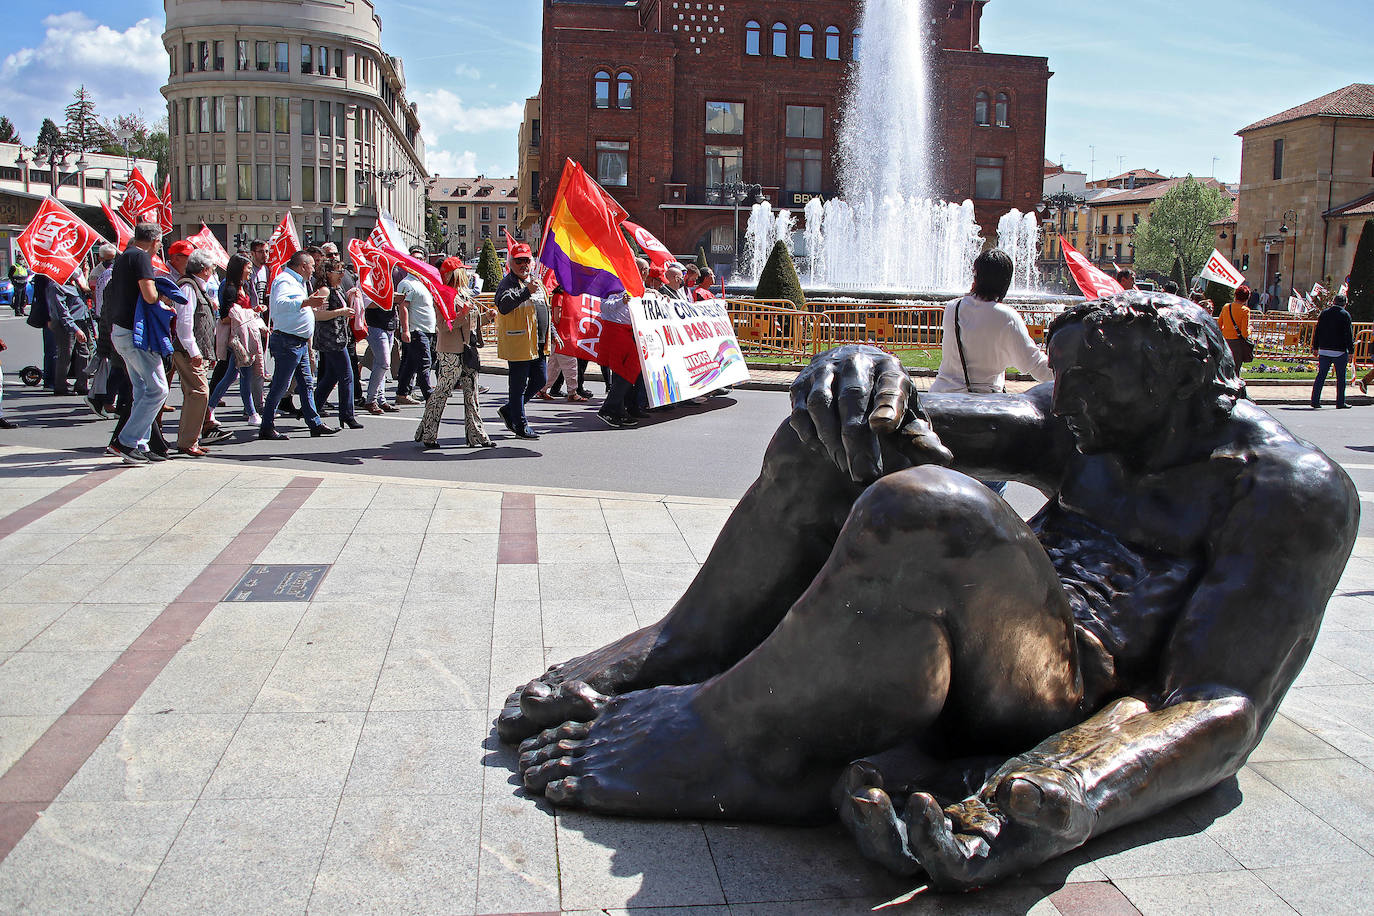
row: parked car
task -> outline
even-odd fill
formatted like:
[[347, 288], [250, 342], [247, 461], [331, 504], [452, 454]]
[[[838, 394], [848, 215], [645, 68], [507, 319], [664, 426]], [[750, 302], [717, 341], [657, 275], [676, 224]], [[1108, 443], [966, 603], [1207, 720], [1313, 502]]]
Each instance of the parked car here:
[[8, 306], [13, 304], [14, 297], [14, 290], [12, 282], [7, 278], [0, 278], [0, 305]]

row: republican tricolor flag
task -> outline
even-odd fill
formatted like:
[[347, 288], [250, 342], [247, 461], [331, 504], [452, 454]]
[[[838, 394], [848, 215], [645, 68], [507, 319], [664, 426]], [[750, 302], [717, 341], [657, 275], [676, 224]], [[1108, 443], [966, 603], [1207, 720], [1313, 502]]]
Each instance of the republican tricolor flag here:
[[625, 289], [633, 296], [643, 295], [643, 285], [632, 250], [619, 228], [627, 214], [585, 172], [577, 162], [568, 159], [563, 170], [558, 191], [551, 207], [539, 253], [541, 263], [553, 272], [560, 286], [570, 295], [589, 295], [602, 298]]

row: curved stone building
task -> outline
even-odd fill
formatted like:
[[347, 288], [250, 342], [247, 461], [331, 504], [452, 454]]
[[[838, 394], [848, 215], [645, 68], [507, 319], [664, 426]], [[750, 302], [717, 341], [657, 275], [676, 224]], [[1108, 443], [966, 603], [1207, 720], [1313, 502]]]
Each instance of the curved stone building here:
[[409, 241], [423, 238], [426, 173], [417, 108], [406, 99], [402, 62], [381, 50], [381, 20], [368, 0], [165, 0], [166, 28], [163, 37], [171, 75], [162, 90], [167, 102], [175, 234], [194, 233], [203, 221], [231, 248], [236, 234], [266, 239], [289, 209], [304, 240], [324, 241], [327, 233], [337, 242], [365, 235], [375, 226], [379, 208], [390, 212]]

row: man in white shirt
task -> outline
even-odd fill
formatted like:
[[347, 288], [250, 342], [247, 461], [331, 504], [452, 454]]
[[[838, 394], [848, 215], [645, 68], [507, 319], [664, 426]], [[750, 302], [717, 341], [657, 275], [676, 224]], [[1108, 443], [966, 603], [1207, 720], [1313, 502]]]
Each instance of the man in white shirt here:
[[[400, 323], [401, 359], [397, 380], [396, 405], [415, 405], [428, 400], [432, 390], [430, 375], [437, 329], [436, 309], [432, 296], [423, 283], [414, 276], [407, 275], [395, 288], [395, 302]], [[424, 259], [425, 250], [416, 246], [409, 251], [412, 256]], [[419, 387], [420, 399], [411, 398], [412, 387]]]
[[328, 289], [321, 289], [312, 294], [307, 292], [306, 279], [313, 274], [313, 257], [305, 251], [297, 251], [273, 280], [270, 298], [270, 314], [272, 325], [268, 348], [273, 360], [274, 370], [261, 417], [259, 439], [283, 440], [289, 437], [275, 428], [275, 414], [293, 378], [301, 395], [301, 410], [312, 436], [333, 435], [340, 430], [324, 423], [315, 406], [313, 396], [315, 384], [309, 357], [310, 337], [314, 330], [315, 310], [324, 307], [328, 297]]

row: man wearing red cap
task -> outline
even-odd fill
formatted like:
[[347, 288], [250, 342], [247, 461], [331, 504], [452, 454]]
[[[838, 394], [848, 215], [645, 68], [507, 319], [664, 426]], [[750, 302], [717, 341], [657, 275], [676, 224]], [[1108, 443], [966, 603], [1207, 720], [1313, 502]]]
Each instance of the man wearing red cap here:
[[180, 285], [185, 273], [185, 267], [188, 259], [195, 250], [191, 243], [183, 239], [172, 243], [167, 250], [167, 264], [171, 268], [173, 280]]
[[547, 294], [542, 285], [531, 273], [532, 255], [530, 247], [524, 243], [508, 244], [508, 272], [497, 287], [495, 298], [498, 313], [496, 321], [497, 356], [509, 363], [508, 402], [497, 410], [505, 426], [520, 438], [537, 439], [538, 435], [527, 423], [523, 404], [544, 386], [550, 324]]

